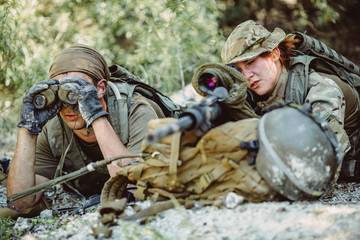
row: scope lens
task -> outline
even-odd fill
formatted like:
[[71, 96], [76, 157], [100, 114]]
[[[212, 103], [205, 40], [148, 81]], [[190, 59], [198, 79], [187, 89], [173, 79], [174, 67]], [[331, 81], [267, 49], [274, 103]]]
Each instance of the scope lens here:
[[217, 87], [218, 83], [218, 77], [215, 73], [211, 72], [206, 72], [201, 75], [199, 79], [199, 85], [201, 90], [205, 92], [212, 91]]
[[211, 88], [215, 87], [217, 82], [217, 80], [215, 76], [210, 77], [212, 78], [208, 78], [204, 81], [206, 81], [206, 85]]

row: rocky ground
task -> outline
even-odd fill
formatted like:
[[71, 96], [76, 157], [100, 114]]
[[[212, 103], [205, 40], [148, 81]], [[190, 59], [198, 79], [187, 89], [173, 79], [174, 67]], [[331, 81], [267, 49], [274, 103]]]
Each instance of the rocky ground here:
[[[180, 207], [160, 213], [155, 217], [146, 221], [138, 220], [134, 221], [114, 220], [114, 226], [110, 227], [112, 234], [107, 238], [100, 234], [97, 238], [92, 230], [96, 227], [102, 226], [96, 206], [88, 209], [84, 215], [75, 215], [63, 214], [54, 219], [54, 212], [47, 210], [36, 219], [41, 219], [41, 224], [35, 224], [33, 219], [19, 218], [14, 227], [18, 232], [27, 233], [22, 239], [129, 239], [256, 239], [282, 240], [299, 239], [322, 239], [326, 240], [339, 239], [360, 239], [360, 183], [338, 183], [330, 193], [322, 200], [310, 202], [269, 202], [257, 204], [253, 203], [243, 203], [241, 197], [229, 196], [221, 208], [209, 206], [196, 206], [192, 209], [187, 209]], [[74, 206], [82, 203], [78, 198], [58, 191], [55, 203], [57, 207]], [[5, 205], [5, 188], [0, 188], [1, 206]], [[144, 209], [151, 204], [148, 200], [137, 204]], [[133, 206], [127, 206], [126, 214], [134, 214]]]

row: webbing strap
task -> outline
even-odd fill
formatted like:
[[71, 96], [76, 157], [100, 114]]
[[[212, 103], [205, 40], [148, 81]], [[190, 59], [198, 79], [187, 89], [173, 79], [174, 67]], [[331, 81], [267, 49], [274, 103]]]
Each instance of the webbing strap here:
[[146, 160], [146, 164], [154, 167], [162, 167], [169, 166], [169, 160], [167, 159], [161, 158], [157, 156], [155, 157], [157, 158], [150, 158]]
[[174, 175], [176, 175], [177, 171], [177, 164], [179, 157], [180, 146], [181, 132], [177, 132], [172, 135], [171, 151], [169, 169], [169, 174]]
[[143, 169], [143, 167], [135, 167], [133, 171], [133, 177], [136, 179], [140, 179]]
[[171, 151], [169, 169], [169, 180], [167, 183], [167, 184], [171, 189], [176, 187], [178, 185], [177, 178], [177, 165], [179, 158], [180, 146], [181, 132], [177, 132], [172, 135]]
[[221, 164], [220, 164], [217, 166], [212, 170], [211, 171], [204, 174], [203, 174], [195, 184], [195, 188], [194, 189], [197, 194], [199, 194], [201, 193], [208, 188], [210, 184], [216, 180], [232, 168], [230, 164], [226, 164], [226, 161], [225, 161]]
[[207, 162], [206, 149], [205, 151], [204, 141], [202, 138], [198, 143], [199, 151], [200, 149], [200, 154], [202, 163], [206, 163]]
[[147, 183], [143, 181], [138, 180], [136, 185], [137, 189], [135, 193], [134, 192], [134, 197], [137, 198], [144, 200], [146, 196], [145, 197], [145, 192], [147, 188]]
[[72, 145], [74, 134], [74, 132], [73, 132], [69, 143], [66, 149], [62, 152], [59, 163], [55, 172], [54, 179], [60, 176], [62, 176], [63, 167], [66, 156], [69, 150], [71, 145]]
[[163, 189], [159, 188], [151, 188], [147, 191], [149, 191], [149, 193], [157, 193], [162, 196], [166, 197], [170, 199], [175, 198], [183, 198], [191, 194], [187, 192], [177, 193], [175, 193], [169, 192]]
[[[110, 121], [116, 133], [118, 134], [121, 141], [125, 146], [128, 144], [129, 138], [129, 134], [128, 111], [129, 109], [127, 99], [131, 98], [130, 92], [133, 93], [125, 85], [125, 83], [122, 87], [126, 88], [127, 94], [128, 94], [126, 98], [126, 99], [122, 97], [120, 92], [118, 88], [113, 82], [109, 81], [108, 80], [108, 85], [114, 94], [116, 96], [109, 96], [108, 99], [108, 111], [111, 113], [111, 112], [118, 113], [119, 114], [110, 114]], [[111, 101], [111, 99], [112, 98], [115, 100]], [[113, 117], [111, 116], [114, 115]]]

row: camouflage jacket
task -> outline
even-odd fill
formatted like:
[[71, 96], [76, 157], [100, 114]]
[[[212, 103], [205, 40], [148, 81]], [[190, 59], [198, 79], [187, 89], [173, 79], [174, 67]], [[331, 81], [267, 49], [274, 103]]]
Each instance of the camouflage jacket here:
[[318, 114], [321, 119], [328, 121], [338, 140], [342, 146], [344, 153], [348, 152], [351, 146], [350, 143], [349, 138], [344, 128], [345, 120], [345, 98], [343, 93], [339, 86], [331, 79], [322, 75], [314, 70], [309, 69], [307, 76], [294, 73], [291, 68], [289, 71], [283, 66], [282, 72], [279, 77], [278, 83], [270, 97], [265, 101], [261, 102], [257, 102], [257, 105], [262, 108], [275, 104], [281, 101], [288, 100], [294, 101], [295, 103], [302, 104], [309, 102], [313, 108], [313, 112]]

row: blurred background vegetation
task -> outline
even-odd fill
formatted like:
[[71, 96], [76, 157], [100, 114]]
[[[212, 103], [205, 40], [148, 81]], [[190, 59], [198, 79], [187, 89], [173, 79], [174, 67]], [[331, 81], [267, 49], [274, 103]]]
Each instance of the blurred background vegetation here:
[[168, 94], [181, 89], [191, 81], [192, 75], [198, 66], [206, 62], [220, 62], [220, 52], [226, 38], [237, 25], [245, 20], [252, 19], [264, 25], [271, 31], [278, 26], [287, 32], [300, 31], [318, 38], [356, 63], [360, 65], [360, 16], [360, 1], [354, 0], [175, 0], [109, 0], [105, 1], [93, 0], [0, 0], [1, 31], [0, 36], [0, 132], [1, 136], [0, 148], [6, 140], [6, 136], [15, 130], [23, 94], [35, 82], [47, 79], [48, 68], [55, 54], [74, 43], [82, 43], [92, 46], [104, 55], [109, 65], [116, 63], [122, 65], [151, 85]]

